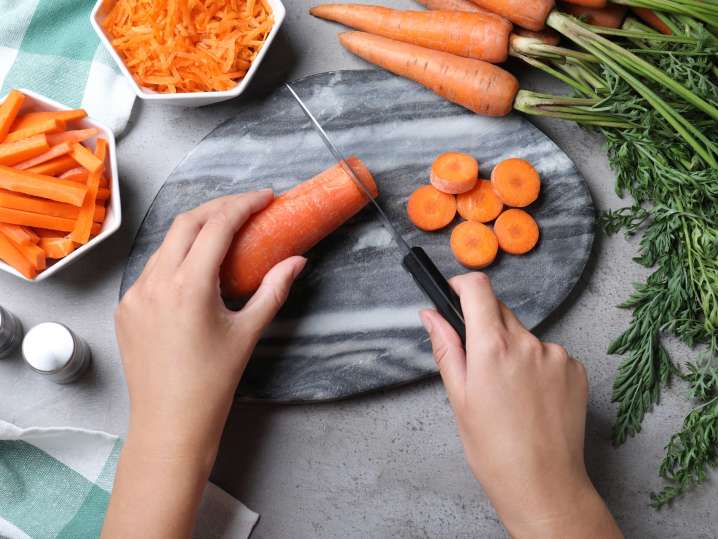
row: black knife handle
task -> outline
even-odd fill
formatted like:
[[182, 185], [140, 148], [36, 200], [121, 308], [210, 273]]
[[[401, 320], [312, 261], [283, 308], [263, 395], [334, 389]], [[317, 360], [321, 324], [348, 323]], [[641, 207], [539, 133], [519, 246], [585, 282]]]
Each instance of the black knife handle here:
[[434, 305], [438, 311], [454, 329], [465, 344], [466, 332], [460, 300], [447, 281], [431, 259], [421, 247], [411, 247], [412, 252], [403, 257], [402, 264], [423, 292]]

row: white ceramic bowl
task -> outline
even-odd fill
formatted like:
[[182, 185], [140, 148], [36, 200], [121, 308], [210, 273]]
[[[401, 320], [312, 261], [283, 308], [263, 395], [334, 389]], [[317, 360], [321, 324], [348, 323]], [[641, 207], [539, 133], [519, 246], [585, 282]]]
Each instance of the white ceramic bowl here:
[[[41, 272], [32, 280], [28, 279], [8, 265], [0, 261], [0, 270], [13, 274], [26, 281], [35, 282], [45, 280], [76, 260], [103, 241], [119, 229], [122, 222], [115, 138], [111, 130], [102, 124], [89, 118], [72, 122], [79, 128], [88, 128], [95, 127], [100, 130], [100, 136], [108, 141], [108, 155], [109, 167], [105, 174], [109, 175], [108, 180], [111, 187], [111, 196], [107, 203], [107, 213], [100, 234], [91, 239], [88, 243], [78, 248], [68, 256], [49, 265], [47, 269]], [[18, 89], [27, 96], [20, 112], [69, 110], [71, 108], [26, 89]], [[85, 142], [94, 148], [95, 138]]]
[[183, 106], [202, 106], [228, 100], [238, 96], [243, 93], [255, 74], [275, 37], [286, 15], [286, 9], [280, 0], [266, 0], [272, 10], [274, 18], [274, 25], [267, 38], [264, 45], [252, 63], [244, 78], [233, 88], [229, 90], [212, 92], [170, 93], [159, 93], [139, 85], [125, 65], [121, 57], [117, 54], [101, 24], [114, 4], [116, 0], [99, 0], [91, 12], [91, 23], [99, 38], [131, 85], [138, 97], [152, 102]]

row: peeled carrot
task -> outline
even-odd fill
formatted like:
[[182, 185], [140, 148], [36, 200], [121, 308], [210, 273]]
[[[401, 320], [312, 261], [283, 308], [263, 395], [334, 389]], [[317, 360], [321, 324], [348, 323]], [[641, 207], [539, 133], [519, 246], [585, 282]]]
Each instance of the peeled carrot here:
[[36, 174], [25, 171], [21, 171], [8, 167], [0, 165], [0, 188], [7, 190], [71, 204], [78, 207], [82, 205], [87, 190], [85, 186], [61, 180], [48, 176]]
[[620, 28], [626, 15], [628, 7], [621, 5], [609, 3], [602, 7], [593, 7], [569, 3], [569, 0], [567, 0], [559, 5], [561, 10], [574, 16], [582, 18], [589, 24], [598, 26], [614, 28]]
[[508, 206], [517, 207], [524, 207], [530, 205], [538, 198], [541, 184], [539, 174], [532, 165], [525, 160], [517, 158], [511, 158], [503, 161], [494, 167], [491, 176], [492, 187], [501, 200]]
[[520, 209], [512, 208], [504, 212], [499, 216], [494, 224], [494, 231], [498, 240], [499, 245], [502, 250], [510, 254], [519, 255], [527, 253], [533, 249], [539, 240], [539, 227], [535, 220], [525, 211]]
[[475, 4], [469, 0], [417, 0], [418, 3], [431, 10], [456, 11], [476, 12], [491, 13], [480, 8]]
[[8, 239], [1, 231], [0, 233], [0, 259], [11, 266], [28, 279], [33, 279], [37, 276], [38, 270], [25, 257], [18, 249], [15, 244]]
[[497, 63], [505, 61], [508, 55], [508, 37], [513, 26], [503, 18], [491, 13], [450, 11], [405, 11], [376, 6], [356, 4], [326, 4], [311, 8], [310, 13], [314, 16], [333, 21], [367, 32], [395, 40], [471, 58]]
[[95, 172], [101, 169], [105, 164], [99, 159], [88, 149], [80, 143], [73, 143], [70, 153], [71, 157], [90, 172]]
[[11, 130], [16, 131], [41, 124], [48, 120], [56, 120], [60, 122], [68, 122], [81, 119], [87, 116], [86, 110], [81, 109], [74, 110], [52, 111], [43, 111], [26, 113], [18, 116], [12, 126]]
[[528, 37], [537, 39], [546, 44], [554, 46], [560, 44], [561, 36], [557, 32], [549, 28], [546, 28], [540, 31], [533, 31], [518, 27], [514, 29], [514, 34], [523, 37]]
[[69, 156], [65, 155], [51, 160], [30, 168], [26, 169], [29, 172], [45, 175], [53, 176], [64, 173], [64, 172], [73, 168], [77, 167], [77, 162]]
[[4, 141], [23, 104], [26, 96], [17, 90], [11, 90], [7, 97], [0, 106], [0, 142]]
[[465, 221], [456, 226], [453, 230], [451, 235], [450, 242], [451, 249], [458, 262], [470, 269], [481, 269], [486, 267], [494, 261], [497, 255], [498, 249], [498, 241], [493, 231], [487, 226], [481, 223], [474, 221]]
[[86, 183], [88, 178], [90, 174], [84, 167], [76, 167], [65, 172], [59, 176], [60, 179], [82, 183]]
[[475, 158], [470, 155], [460, 152], [445, 152], [437, 157], [433, 162], [430, 173], [430, 180], [432, 185], [440, 191], [449, 194], [457, 194], [466, 192], [472, 189], [476, 185], [478, 177], [479, 165]]
[[631, 7], [632, 11], [646, 23], [653, 28], [663, 34], [668, 35], [672, 35], [673, 33], [670, 27], [653, 11], [647, 8], [637, 7]]
[[[0, 189], [0, 208], [14, 209], [19, 210], [46, 215], [71, 219], [76, 219], [80, 211], [78, 207], [67, 204], [6, 191]], [[106, 214], [106, 210], [104, 206], [98, 205], [95, 210], [94, 217], [94, 222], [103, 222]]]
[[40, 239], [39, 245], [44, 251], [47, 258], [54, 259], [61, 259], [67, 256], [75, 250], [76, 245], [73, 241], [66, 237], [44, 237]]
[[0, 164], [5, 165], [15, 165], [44, 153], [50, 149], [46, 136], [43, 133], [29, 138], [17, 141], [7, 142], [0, 143]]
[[[75, 223], [75, 219], [69, 219], [27, 212], [25, 211], [8, 209], [0, 207], [0, 223], [16, 224], [31, 227], [35, 229], [43, 229], [54, 230], [62, 232], [72, 232]], [[102, 226], [98, 223], [93, 223], [91, 230], [91, 235], [95, 235], [99, 233]]]
[[74, 228], [69, 237], [74, 242], [80, 244], [84, 244], [89, 241], [95, 213], [97, 194], [99, 188], [100, 178], [104, 170], [104, 164], [106, 159], [107, 145], [105, 139], [99, 139], [95, 152], [95, 156], [102, 165], [96, 170], [91, 172], [87, 180], [87, 185], [88, 189], [82, 206], [79, 211], [78, 215]]
[[543, 29], [548, 15], [554, 7], [554, 0], [471, 0], [480, 7], [504, 17], [515, 24], [524, 28], [537, 31]]
[[[347, 174], [341, 164], [336, 164], [318, 175], [298, 185], [277, 198], [266, 208], [252, 217], [237, 234], [226, 258], [221, 272], [222, 292], [229, 297], [246, 297], [258, 288], [264, 276], [274, 265], [290, 256], [303, 254], [358, 212], [368, 203], [367, 198]], [[378, 195], [377, 187], [371, 174], [361, 160], [351, 156], [347, 161], [374, 197]]]
[[16, 244], [21, 245], [31, 245], [37, 243], [38, 236], [32, 232], [27, 228], [21, 226], [4, 223], [0, 223], [0, 231]]
[[99, 133], [99, 129], [95, 128], [89, 128], [85, 129], [66, 131], [60, 133], [50, 134], [47, 136], [48, 142], [52, 147], [60, 144], [69, 142], [72, 143], [76, 143], [83, 142], [95, 136]]
[[564, 2], [584, 7], [599, 8], [604, 8], [607, 4], [607, 0], [563, 0]]
[[31, 264], [38, 272], [47, 268], [45, 251], [42, 248], [35, 244], [27, 244], [21, 245], [13, 242], [16, 248]]
[[[65, 142], [51, 147], [49, 150], [34, 157], [18, 163], [13, 167], [20, 170], [28, 170], [41, 165], [46, 162], [68, 154], [71, 150], [71, 142]], [[37, 135], [43, 137], [48, 137], [48, 135]], [[32, 139], [24, 139], [28, 141]]]
[[424, 185], [415, 190], [409, 198], [407, 205], [407, 211], [409, 218], [414, 225], [418, 228], [425, 231], [435, 231], [443, 228], [453, 221], [456, 214], [456, 198], [452, 195], [441, 192], [431, 185]]
[[34, 125], [18, 130], [10, 132], [5, 139], [5, 142], [10, 142], [17, 141], [40, 134], [54, 133], [64, 129], [64, 123], [57, 120], [49, 119]]
[[462, 57], [409, 44], [362, 32], [346, 32], [339, 35], [340, 43], [351, 52], [370, 62], [425, 86], [441, 96], [479, 114], [494, 116], [504, 116], [510, 112], [519, 86], [516, 77], [499, 67], [476, 59]]
[[101, 188], [98, 190], [97, 197], [97, 201], [105, 201], [109, 199], [111, 195], [111, 192], [109, 188]]
[[493, 189], [489, 180], [479, 180], [473, 190], [457, 195], [457, 208], [458, 212], [464, 219], [484, 223], [492, 221], [500, 214], [503, 209], [503, 204], [500, 198], [496, 194]]

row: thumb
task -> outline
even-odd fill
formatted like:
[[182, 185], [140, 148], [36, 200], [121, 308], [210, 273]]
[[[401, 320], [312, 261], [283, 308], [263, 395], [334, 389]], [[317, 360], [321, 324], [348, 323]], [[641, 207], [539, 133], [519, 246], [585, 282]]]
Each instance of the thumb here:
[[420, 318], [431, 339], [433, 353], [450, 401], [455, 409], [462, 406], [464, 397], [466, 374], [466, 359], [465, 352], [459, 337], [447, 321], [437, 311], [428, 309], [420, 312]]
[[307, 261], [305, 257], [295, 256], [284, 260], [276, 265], [265, 275], [259, 288], [239, 313], [242, 325], [249, 330], [251, 335], [258, 339], [264, 329], [272, 320], [284, 304], [296, 278], [301, 272]]

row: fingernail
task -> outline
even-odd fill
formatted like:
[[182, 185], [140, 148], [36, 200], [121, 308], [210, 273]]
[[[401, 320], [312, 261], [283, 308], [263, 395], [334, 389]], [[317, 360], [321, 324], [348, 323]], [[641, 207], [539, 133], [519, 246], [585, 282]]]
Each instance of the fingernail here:
[[296, 262], [294, 267], [293, 274], [293, 278], [296, 279], [305, 267], [307, 262], [307, 258], [301, 257], [300, 256], [301, 260]]
[[420, 311], [419, 315], [422, 323], [427, 333], [431, 333], [432, 327], [432, 323], [430, 318], [427, 312], [425, 311]]

